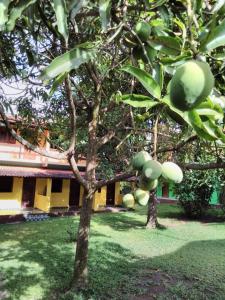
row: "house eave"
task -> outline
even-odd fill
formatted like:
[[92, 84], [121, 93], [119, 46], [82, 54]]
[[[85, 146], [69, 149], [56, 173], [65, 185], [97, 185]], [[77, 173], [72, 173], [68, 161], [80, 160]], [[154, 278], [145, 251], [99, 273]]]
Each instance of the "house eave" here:
[[[23, 177], [27, 177], [46, 178], [56, 178], [71, 179], [75, 178], [73, 172], [69, 170], [58, 170], [54, 169], [38, 168], [31, 167], [9, 166], [0, 166], [0, 176], [4, 176]], [[84, 176], [84, 172], [81, 172], [81, 175]]]
[[[37, 162], [29, 160], [6, 160], [0, 159], [0, 166], [7, 166], [24, 167], [41, 168], [59, 170], [71, 170], [71, 167], [67, 164], [61, 164], [57, 162], [58, 163], [51, 163], [45, 164], [45, 162]], [[78, 167], [80, 171], [84, 171], [86, 167], [78, 165]]]

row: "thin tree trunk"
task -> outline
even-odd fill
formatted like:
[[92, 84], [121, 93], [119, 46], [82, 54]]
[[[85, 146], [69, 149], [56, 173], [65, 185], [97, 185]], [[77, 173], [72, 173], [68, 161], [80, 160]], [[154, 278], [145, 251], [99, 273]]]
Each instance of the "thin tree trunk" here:
[[75, 257], [74, 271], [70, 289], [74, 290], [85, 289], [88, 285], [88, 253], [89, 235], [91, 218], [92, 206], [94, 194], [96, 190], [96, 178], [97, 156], [98, 147], [97, 146], [97, 133], [98, 119], [101, 100], [101, 85], [99, 80], [95, 69], [93, 65], [87, 65], [88, 70], [91, 76], [95, 86], [96, 92], [96, 96], [95, 100], [91, 113], [89, 117], [88, 130], [88, 148], [86, 160], [86, 171], [85, 178], [87, 182], [87, 186], [85, 187], [81, 211], [80, 215], [80, 219], [78, 231], [76, 252]]
[[89, 239], [90, 225], [92, 210], [92, 205], [93, 201], [94, 191], [90, 191], [89, 193], [85, 192], [83, 198], [83, 202], [82, 207], [80, 213], [80, 220], [78, 230], [77, 242], [74, 267], [74, 272], [71, 284], [71, 288], [76, 290], [83, 289], [87, 287], [88, 281], [88, 270], [87, 266], [88, 258], [88, 251]]
[[148, 204], [148, 212], [147, 217], [146, 228], [150, 229], [154, 229], [158, 227], [157, 214], [157, 200], [156, 196], [155, 191], [150, 193], [150, 198]]
[[[154, 190], [150, 192], [150, 198], [148, 204], [147, 220], [146, 224], [146, 228], [150, 229], [154, 229], [158, 227], [157, 214], [157, 203], [156, 190]], [[159, 117], [157, 114], [154, 126], [154, 134], [153, 139], [154, 137], [153, 143], [153, 147], [154, 159], [157, 160], [157, 152], [158, 134], [158, 127]]]

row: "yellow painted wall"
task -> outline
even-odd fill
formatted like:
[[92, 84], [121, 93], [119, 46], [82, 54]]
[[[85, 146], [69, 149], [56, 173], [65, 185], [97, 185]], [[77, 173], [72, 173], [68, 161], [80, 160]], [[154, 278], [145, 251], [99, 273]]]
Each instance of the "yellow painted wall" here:
[[101, 188], [100, 192], [96, 191], [95, 194], [93, 204], [93, 210], [95, 211], [102, 207], [105, 207], [106, 205], [106, 197], [107, 187], [105, 186]]
[[14, 177], [13, 180], [13, 188], [11, 193], [0, 193], [0, 208], [3, 209], [8, 209], [21, 208], [22, 196], [23, 182], [23, 178], [19, 177]]
[[69, 202], [70, 184], [70, 180], [66, 179], [63, 180], [62, 188], [62, 192], [60, 193], [51, 193], [50, 201], [51, 207], [69, 207]]
[[47, 197], [48, 192], [49, 194], [48, 196], [50, 196], [51, 191], [50, 189], [50, 193], [49, 193], [48, 185], [50, 180], [51, 179], [45, 178], [37, 178], [36, 181], [35, 195], [36, 197], [36, 194], [42, 195]]
[[116, 182], [115, 185], [115, 197], [114, 201], [115, 205], [122, 205], [122, 195], [120, 189], [120, 182]]
[[[94, 196], [93, 205], [92, 207], [94, 211], [96, 211], [100, 208], [106, 206], [106, 194], [107, 190], [106, 186], [101, 188], [101, 192], [96, 191], [95, 195]], [[79, 206], [81, 206], [82, 205], [82, 201], [84, 190], [82, 186], [80, 187], [80, 191]]]
[[51, 197], [47, 196], [40, 195], [39, 194], [35, 196], [35, 203], [34, 207], [39, 209], [45, 212], [48, 212], [50, 208], [50, 198]]
[[36, 179], [35, 198], [34, 203], [34, 207], [44, 211], [47, 212], [49, 211], [50, 207], [50, 202], [51, 190], [52, 180], [48, 178], [38, 178]]

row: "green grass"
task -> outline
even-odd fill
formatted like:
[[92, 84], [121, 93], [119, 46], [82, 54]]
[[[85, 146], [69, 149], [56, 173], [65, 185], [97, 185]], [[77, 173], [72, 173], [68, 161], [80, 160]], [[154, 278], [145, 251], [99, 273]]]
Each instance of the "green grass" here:
[[181, 212], [177, 206], [161, 204], [159, 208], [159, 222], [167, 227], [162, 230], [144, 230], [146, 215], [145, 209], [138, 209], [134, 212], [116, 213], [103, 213], [94, 215], [91, 229], [89, 266], [90, 272], [90, 288], [82, 295], [71, 295], [63, 296], [68, 287], [72, 272], [75, 245], [69, 240], [67, 230], [72, 227], [76, 229], [78, 222], [78, 217], [53, 218], [46, 221], [35, 223], [25, 223], [0, 226], [0, 291], [9, 293], [7, 299], [13, 300], [90, 299], [215, 299], [225, 299], [225, 223], [221, 222], [202, 223], [195, 221], [185, 221], [180, 218]]

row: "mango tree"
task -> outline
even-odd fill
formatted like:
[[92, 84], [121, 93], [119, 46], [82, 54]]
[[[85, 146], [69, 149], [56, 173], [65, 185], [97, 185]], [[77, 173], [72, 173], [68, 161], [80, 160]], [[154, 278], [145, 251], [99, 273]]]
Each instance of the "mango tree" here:
[[[67, 126], [69, 139], [60, 148], [60, 154], [53, 154], [34, 145], [19, 135], [11, 128], [3, 108], [9, 108], [9, 101], [3, 97], [0, 114], [11, 135], [29, 149], [47, 157], [68, 160], [75, 177], [84, 188], [84, 194], [78, 231], [73, 277], [71, 281], [71, 289], [84, 288], [88, 282], [88, 246], [92, 204], [95, 191], [103, 186], [135, 175], [134, 170], [127, 170], [127, 157], [123, 160], [110, 178], [98, 179], [96, 175], [102, 166], [101, 161], [107, 152], [105, 147], [113, 141], [119, 147], [124, 144], [130, 156], [142, 147], [136, 146], [134, 137], [138, 136], [140, 132], [148, 131], [150, 122], [154, 123], [154, 147], [150, 150], [155, 153], [163, 150], [157, 148], [157, 126], [161, 117], [171, 115], [181, 118], [193, 132], [203, 138], [213, 142], [224, 143], [224, 135], [222, 131], [223, 113], [221, 106], [215, 103], [224, 91], [223, 62], [224, 53], [222, 47], [225, 42], [223, 8], [224, 1], [166, 1], [112, 1], [108, 0], [90, 1], [74, 1], [56, 0], [52, 1], [21, 0], [17, 1], [1, 1], [0, 5], [1, 79], [8, 84], [11, 80], [25, 84], [26, 95], [22, 100], [19, 96], [15, 99], [17, 104], [24, 103], [24, 99], [33, 99], [27, 105], [27, 109], [36, 101], [34, 107], [36, 114], [42, 119], [48, 114], [48, 122], [57, 121], [62, 113], [64, 122]], [[172, 105], [170, 99], [170, 81], [178, 66], [191, 59], [208, 61], [215, 79], [215, 88], [209, 97], [192, 110], [182, 111]], [[83, 153], [86, 157], [86, 172], [83, 178], [76, 163], [77, 152], [81, 145], [85, 145]], [[44, 110], [40, 108], [40, 103], [51, 103], [51, 111], [47, 104]], [[59, 104], [54, 112], [54, 100]], [[137, 127], [137, 118], [142, 120]], [[185, 141], [191, 141], [190, 135]], [[177, 146], [182, 147], [182, 141]]]

